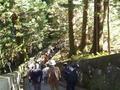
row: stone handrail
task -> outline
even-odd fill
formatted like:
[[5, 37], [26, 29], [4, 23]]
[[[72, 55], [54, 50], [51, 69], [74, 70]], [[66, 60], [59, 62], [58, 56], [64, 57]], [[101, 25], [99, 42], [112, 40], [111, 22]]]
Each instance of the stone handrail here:
[[23, 64], [21, 64], [18, 68], [18, 70], [11, 73], [7, 73], [7, 74], [0, 75], [0, 90], [20, 90], [20, 84], [21, 80], [25, 73], [26, 69], [27, 62]]

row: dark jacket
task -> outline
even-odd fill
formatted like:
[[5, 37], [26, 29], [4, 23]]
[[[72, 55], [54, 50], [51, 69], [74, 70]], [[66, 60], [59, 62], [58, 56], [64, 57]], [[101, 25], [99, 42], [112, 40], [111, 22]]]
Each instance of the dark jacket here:
[[76, 84], [78, 80], [78, 74], [76, 69], [72, 70], [72, 72], [69, 68], [65, 68], [64, 71], [63, 75], [65, 76], [63, 76], [67, 83], [72, 84]]
[[43, 73], [42, 70], [38, 69], [33, 69], [35, 70], [31, 70], [31, 72], [30, 77], [32, 82], [35, 83], [41, 83]]

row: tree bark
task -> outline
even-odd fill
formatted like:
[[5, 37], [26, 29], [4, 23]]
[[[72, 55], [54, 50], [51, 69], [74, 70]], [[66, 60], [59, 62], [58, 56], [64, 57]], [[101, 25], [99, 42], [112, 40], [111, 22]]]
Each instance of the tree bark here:
[[68, 20], [69, 24], [69, 49], [70, 47], [69, 54], [70, 58], [71, 56], [76, 54], [76, 52], [74, 44], [74, 38], [73, 25], [73, 21], [72, 23], [73, 17], [73, 1], [72, 0], [68, 0], [68, 6], [69, 4], [68, 11], [68, 18], [69, 22]]
[[82, 32], [82, 36], [80, 46], [80, 50], [82, 53], [86, 45], [86, 34], [87, 28], [88, 14], [88, 0], [83, 0], [83, 5], [84, 3], [83, 10], [83, 19]]
[[98, 54], [96, 53], [102, 51], [102, 47], [100, 47], [100, 39], [102, 35], [103, 31], [103, 16], [102, 12], [103, 4], [103, 0], [94, 0], [94, 25], [93, 38], [93, 43], [91, 51], [91, 53]]
[[109, 18], [109, 0], [108, 1], [108, 10], [107, 17], [107, 21], [108, 33], [108, 51], [109, 55], [111, 53], [110, 50], [111, 52], [110, 47], [110, 31]]

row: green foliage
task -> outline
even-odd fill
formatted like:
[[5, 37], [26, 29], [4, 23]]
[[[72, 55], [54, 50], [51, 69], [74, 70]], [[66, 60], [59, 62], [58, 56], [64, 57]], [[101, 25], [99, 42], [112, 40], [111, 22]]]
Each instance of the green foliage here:
[[[3, 61], [7, 60], [11, 60], [18, 56], [18, 53], [23, 53], [24, 57], [24, 60], [27, 60], [28, 58], [29, 48], [27, 47], [32, 47], [33, 44], [37, 44], [41, 42], [42, 41], [42, 37], [44, 36], [42, 31], [45, 26], [45, 24], [48, 22], [44, 19], [46, 18], [45, 16], [46, 6], [47, 8], [46, 4], [40, 1], [36, 0], [26, 0], [28, 1], [20, 0], [15, 1], [11, 0], [7, 0], [5, 1], [1, 1], [0, 4], [0, 39], [0, 57]], [[10, 2], [11, 1], [13, 2]]]
[[99, 57], [108, 55], [108, 53], [106, 52], [99, 52], [101, 53], [97, 53], [97, 55], [91, 54], [87, 53], [89, 54], [81, 54], [75, 55], [71, 57], [73, 59], [71, 60], [76, 60], [89, 59]]
[[50, 5], [48, 5], [40, 0], [26, 0], [28, 1], [22, 0], [1, 0], [0, 3], [0, 40], [1, 38], [0, 45], [0, 61], [3, 61], [3, 63], [8, 60], [10, 59], [11, 60], [17, 59], [18, 56], [19, 58], [19, 53], [21, 53], [22, 54], [24, 58], [21, 59], [28, 60], [28, 54], [32, 51], [29, 51], [33, 48], [38, 47], [37, 49], [40, 49], [45, 47], [51, 43], [56, 42], [53, 40], [56, 40], [61, 37], [61, 35], [65, 34], [67, 30], [67, 21], [66, 23], [67, 18], [67, 14], [66, 9], [61, 8], [59, 5], [52, 0], [50, 1], [52, 1]]

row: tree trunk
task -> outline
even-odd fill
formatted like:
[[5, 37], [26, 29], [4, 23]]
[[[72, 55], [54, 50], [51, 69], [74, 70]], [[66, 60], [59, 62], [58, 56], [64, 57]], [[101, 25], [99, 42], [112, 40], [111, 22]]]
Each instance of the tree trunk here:
[[102, 35], [103, 31], [103, 17], [104, 15], [102, 13], [103, 4], [103, 0], [94, 0], [94, 25], [93, 38], [93, 43], [91, 51], [91, 53], [98, 54], [96, 53], [102, 51], [102, 47], [100, 47], [100, 39]]
[[87, 28], [87, 24], [88, 16], [87, 18], [88, 14], [88, 0], [83, 0], [83, 5], [84, 3], [83, 10], [83, 19], [82, 32], [82, 36], [80, 46], [80, 50], [82, 53], [86, 45], [86, 34]]
[[76, 54], [76, 52], [74, 44], [74, 38], [73, 25], [73, 21], [72, 23], [73, 17], [73, 1], [72, 0], [68, 0], [69, 8], [68, 9], [68, 13], [69, 27], [69, 48], [70, 46], [69, 54], [70, 58], [71, 56]]
[[108, 10], [107, 17], [107, 21], [108, 33], [108, 51], [109, 55], [111, 53], [110, 50], [111, 52], [110, 47], [110, 32], [109, 19], [109, 0], [108, 1]]

